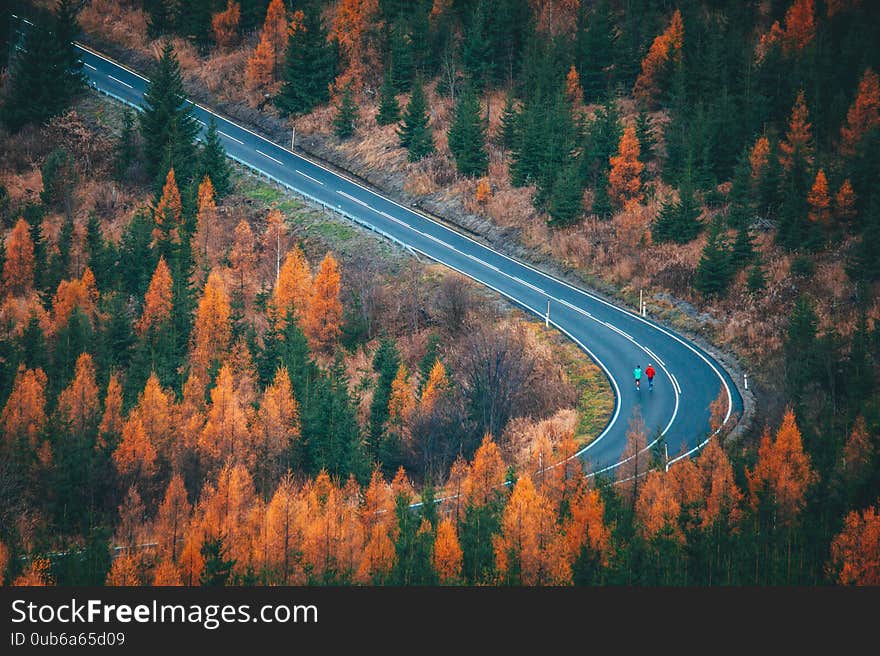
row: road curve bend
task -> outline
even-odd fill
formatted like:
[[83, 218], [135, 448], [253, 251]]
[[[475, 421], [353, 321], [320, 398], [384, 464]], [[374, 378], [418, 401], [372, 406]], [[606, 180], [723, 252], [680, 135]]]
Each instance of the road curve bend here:
[[[722, 391], [728, 400], [725, 422], [742, 413], [743, 401], [729, 373], [705, 351], [668, 328], [494, 250], [418, 212], [295, 153], [194, 102], [194, 114], [204, 127], [213, 116], [228, 156], [248, 168], [375, 231], [412, 252], [419, 253], [481, 283], [543, 319], [549, 307], [549, 323], [567, 335], [603, 369], [615, 394], [614, 413], [600, 435], [578, 453], [593, 473], [611, 470], [621, 462], [630, 417], [639, 409], [648, 429], [649, 443], [663, 435], [671, 461], [692, 454], [704, 444], [710, 434], [709, 405]], [[87, 47], [78, 45], [88, 80], [95, 89], [139, 109], [148, 79]], [[636, 364], [646, 367], [651, 362], [657, 371], [654, 390], [635, 390], [631, 374]]]

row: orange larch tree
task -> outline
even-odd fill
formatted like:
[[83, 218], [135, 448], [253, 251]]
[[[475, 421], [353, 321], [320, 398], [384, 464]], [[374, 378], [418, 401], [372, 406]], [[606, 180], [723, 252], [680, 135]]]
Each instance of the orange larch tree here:
[[855, 203], [857, 199], [849, 179], [847, 177], [843, 182], [835, 195], [834, 214], [836, 219], [843, 222], [850, 221], [856, 216]]
[[154, 524], [153, 534], [160, 557], [169, 562], [176, 563], [181, 555], [184, 544], [184, 532], [190, 521], [192, 510], [182, 478], [179, 474], [175, 473], [168, 485], [162, 502], [158, 510]]
[[788, 408], [773, 441], [768, 433], [764, 433], [758, 452], [758, 460], [754, 469], [746, 471], [749, 487], [752, 507], [757, 509], [763, 496], [767, 495], [775, 507], [777, 520], [784, 526], [791, 526], [796, 521], [806, 502], [806, 492], [818, 477], [811, 467], [809, 455], [804, 451], [800, 432], [798, 428], [793, 410]]
[[583, 101], [584, 96], [584, 92], [580, 82], [579, 76], [576, 67], [572, 64], [566, 76], [566, 95], [570, 103], [577, 106]]
[[855, 154], [858, 145], [865, 134], [880, 124], [880, 81], [877, 74], [869, 67], [861, 79], [855, 99], [848, 111], [846, 123], [841, 129], [841, 150], [846, 157]]
[[98, 313], [98, 301], [99, 295], [95, 283], [95, 278], [90, 268], [86, 267], [81, 278], [60, 281], [52, 302], [52, 328], [56, 333], [66, 326], [71, 314], [76, 307], [83, 313], [93, 325]]
[[571, 561], [577, 559], [583, 549], [588, 548], [590, 552], [596, 556], [603, 565], [607, 565], [610, 554], [611, 532], [604, 520], [604, 503], [598, 490], [588, 488], [583, 484], [570, 502], [569, 515], [563, 526], [566, 547]]
[[492, 189], [488, 180], [484, 178], [478, 182], [476, 189], [475, 196], [476, 201], [481, 204], [485, 204], [492, 196]]
[[138, 556], [130, 553], [123, 553], [114, 559], [105, 581], [105, 586], [110, 587], [133, 587], [142, 585], [142, 580], [141, 576], [142, 568], [142, 561]]
[[497, 498], [501, 491], [500, 487], [505, 480], [506, 468], [499, 449], [491, 435], [487, 433], [475, 454], [462, 486], [466, 500], [470, 503], [482, 506]]
[[769, 161], [770, 146], [769, 139], [763, 135], [757, 139], [750, 152], [749, 159], [750, 163], [751, 175], [752, 180], [755, 181], [761, 177]]
[[313, 288], [304, 322], [303, 329], [310, 342], [316, 350], [325, 350], [335, 343], [341, 331], [342, 313], [342, 305], [340, 299], [341, 278], [340, 271], [336, 260], [329, 251], [325, 256], [314, 279]]
[[276, 328], [281, 331], [286, 324], [287, 316], [290, 312], [297, 321], [301, 321], [307, 314], [313, 288], [313, 282], [309, 264], [299, 246], [295, 245], [288, 253], [281, 268], [273, 293], [271, 304], [271, 311], [274, 315]]
[[254, 281], [254, 275], [256, 263], [254, 235], [248, 221], [242, 219], [237, 225], [234, 232], [233, 245], [229, 255], [230, 264], [238, 293], [243, 300], [250, 302]]
[[238, 41], [239, 35], [240, 13], [240, 4], [232, 0], [228, 0], [226, 10], [216, 13], [212, 17], [212, 29], [215, 41], [218, 46], [225, 49], [233, 46]]
[[121, 440], [113, 455], [113, 460], [119, 475], [122, 479], [142, 487], [147, 485], [157, 472], [157, 451], [153, 444], [141, 418], [139, 411], [135, 409], [130, 414], [123, 427]]
[[356, 581], [362, 584], [381, 584], [386, 580], [396, 561], [395, 545], [389, 536], [387, 527], [380, 524], [374, 524], [369, 533], [360, 563], [357, 570]]
[[143, 335], [151, 329], [162, 325], [171, 318], [173, 282], [170, 271], [165, 261], [165, 257], [161, 255], [145, 296], [143, 310], [140, 318], [134, 326], [138, 334]]
[[409, 373], [405, 363], [401, 363], [398, 368], [395, 378], [392, 382], [388, 408], [389, 412], [388, 420], [390, 425], [400, 427], [407, 423], [415, 410], [416, 400], [409, 379]]
[[303, 516], [305, 512], [304, 503], [290, 475], [281, 480], [266, 509], [262, 540], [264, 553], [262, 559], [265, 565], [272, 571], [277, 571], [279, 576], [278, 583], [283, 585], [300, 584], [306, 580], [299, 562], [298, 553], [301, 549]]
[[274, 275], [274, 280], [277, 285], [280, 275], [282, 256], [287, 246], [287, 241], [288, 229], [283, 215], [278, 209], [272, 209], [267, 216], [267, 225], [262, 237], [262, 246], [265, 252], [273, 255], [271, 269]]
[[873, 457], [874, 448], [864, 418], [860, 415], [856, 420], [844, 446], [840, 466], [845, 478], [848, 482], [856, 482], [869, 472]]
[[231, 306], [221, 276], [213, 270], [209, 275], [205, 285], [203, 294], [198, 305], [193, 330], [193, 351], [191, 359], [191, 365], [196, 373], [201, 376], [207, 373], [211, 363], [216, 359], [221, 359], [228, 353], [231, 337]]
[[337, 88], [342, 89], [350, 80], [358, 90], [370, 75], [376, 75], [381, 69], [377, 50], [371, 38], [371, 26], [375, 25], [379, 6], [378, 0], [341, 0], [338, 4], [332, 27], [332, 37], [338, 41], [341, 56], [346, 65], [345, 69], [335, 82]]
[[47, 378], [42, 369], [26, 369], [23, 365], [19, 365], [10, 395], [0, 416], [3, 438], [3, 447], [8, 453], [18, 442], [35, 453], [47, 419], [45, 394]]
[[828, 190], [828, 183], [823, 169], [820, 168], [817, 174], [813, 185], [807, 196], [807, 200], [809, 207], [809, 220], [820, 223], [823, 225], [830, 223], [831, 211], [831, 200]]
[[373, 471], [370, 482], [364, 491], [363, 500], [360, 511], [361, 519], [366, 531], [371, 532], [373, 525], [379, 523], [389, 526], [396, 525], [394, 510], [395, 501], [393, 491], [383, 475], [381, 469], [377, 466]]
[[684, 34], [683, 22], [680, 10], [676, 9], [666, 30], [655, 38], [647, 54], [641, 64], [641, 71], [635, 83], [633, 90], [633, 95], [643, 102], [650, 102], [657, 92], [658, 78], [670, 61], [678, 61], [681, 56]]
[[664, 538], [683, 544], [684, 536], [678, 521], [681, 510], [681, 505], [676, 494], [669, 474], [658, 471], [651, 471], [646, 476], [640, 488], [635, 508], [639, 532], [643, 539], [649, 542], [658, 538]]
[[154, 567], [152, 583], [153, 586], [161, 587], [182, 586], [183, 584], [180, 571], [174, 563], [166, 560], [162, 560]]
[[419, 407], [420, 411], [424, 413], [430, 412], [434, 407], [437, 401], [447, 388], [449, 383], [444, 365], [437, 359], [431, 369], [427, 380], [422, 390]]
[[624, 207], [628, 202], [638, 202], [642, 200], [641, 181], [641, 174], [645, 165], [639, 160], [640, 152], [640, 147], [634, 126], [627, 126], [624, 131], [619, 144], [618, 154], [610, 157], [611, 170], [609, 174], [608, 192], [613, 201], [620, 207]]
[[249, 410], [244, 406], [234, 388], [232, 370], [228, 363], [224, 363], [219, 372], [215, 384], [210, 393], [211, 401], [205, 425], [199, 437], [199, 450], [205, 461], [216, 466], [229, 461], [243, 463], [248, 466], [253, 464], [255, 455], [249, 430]]
[[230, 559], [235, 559], [234, 571], [239, 574], [243, 574], [254, 565], [257, 555], [254, 551], [253, 546], [264, 512], [261, 499], [256, 496], [253, 481], [247, 468], [240, 462], [233, 464], [229, 462], [218, 472], [215, 485], [207, 482], [200, 498], [197, 511], [200, 516], [200, 523], [205, 535], [210, 539], [222, 537]]
[[154, 217], [155, 227], [153, 233], [153, 239], [165, 239], [175, 243], [179, 243], [179, 229], [182, 223], [182, 205], [180, 193], [176, 181], [174, 169], [170, 168], [167, 174], [161, 197], [154, 210]]
[[202, 284], [207, 273], [217, 265], [222, 255], [222, 243], [223, 239], [222, 230], [218, 227], [219, 219], [213, 185], [209, 177], [205, 176], [198, 189], [198, 206], [196, 224], [196, 231], [192, 239], [192, 250], [196, 265], [195, 279]]
[[110, 375], [104, 402], [104, 411], [98, 429], [98, 438], [95, 446], [96, 450], [104, 450], [109, 444], [114, 444], [121, 434], [124, 423], [122, 412], [123, 406], [123, 393], [118, 374], [115, 372]]
[[804, 49], [813, 39], [816, 33], [816, 26], [814, 0], [795, 0], [786, 12], [784, 21], [785, 27], [781, 35], [783, 49], [789, 53], [798, 52]]
[[128, 490], [123, 501], [118, 508], [118, 519], [114, 536], [114, 541], [117, 546], [122, 547], [121, 551], [133, 551], [150, 539], [147, 523], [147, 513], [143, 501], [136, 488], [132, 486]]
[[567, 555], [563, 538], [556, 525], [556, 518], [549, 501], [536, 490], [530, 476], [526, 475], [518, 479], [502, 515], [501, 534], [492, 537], [497, 570], [502, 579], [509, 579], [514, 573], [518, 573], [519, 582], [525, 585], [559, 585], [571, 582], [571, 565]]
[[838, 582], [845, 585], [880, 586], [880, 514], [877, 507], [870, 507], [861, 512], [853, 511], [846, 516], [843, 529], [834, 539], [831, 546], [831, 570], [836, 573]]
[[270, 41], [274, 56], [272, 74], [275, 80], [280, 79], [280, 66], [284, 60], [287, 44], [289, 23], [284, 0], [271, 0], [268, 6], [261, 37]]
[[785, 168], [789, 169], [797, 158], [801, 157], [807, 164], [811, 164], [813, 160], [813, 147], [812, 126], [809, 120], [809, 111], [806, 104], [804, 91], [802, 89], [798, 94], [793, 107], [785, 140], [780, 143], [780, 161]]
[[742, 516], [741, 507], [743, 496], [735, 481], [733, 469], [728, 457], [717, 440], [712, 439], [703, 450], [696, 462], [699, 472], [704, 504], [700, 519], [701, 529], [706, 530], [723, 520], [727, 529], [734, 529], [738, 524]]
[[255, 430], [259, 451], [258, 459], [259, 467], [265, 471], [267, 480], [276, 480], [289, 463], [286, 456], [291, 448], [301, 435], [299, 405], [293, 393], [287, 368], [280, 367], [276, 372], [273, 382], [264, 390], [260, 403]]
[[5, 242], [5, 260], [3, 266], [3, 292], [8, 295], [21, 296], [25, 294], [33, 288], [34, 278], [34, 246], [30, 234], [28, 224], [23, 218], [19, 218]]
[[82, 353], [77, 358], [74, 377], [68, 387], [61, 392], [58, 399], [58, 410], [65, 425], [72, 434], [80, 438], [91, 432], [97, 422], [100, 411], [98, 400], [98, 389], [95, 379], [95, 369], [91, 355], [87, 353]]
[[247, 62], [245, 70], [245, 83], [248, 90], [254, 94], [261, 94], [253, 99], [257, 105], [264, 100], [262, 94], [271, 95], [274, 79], [273, 73], [276, 56], [271, 40], [264, 34]]
[[45, 587], [55, 585], [51, 575], [51, 563], [48, 558], [34, 558], [26, 569], [13, 581], [12, 585], [18, 587]]
[[435, 571], [441, 584], [448, 585], [457, 583], [461, 578], [463, 553], [456, 532], [454, 524], [447, 518], [442, 518], [437, 526], [434, 544], [433, 563]]
[[616, 469], [616, 477], [620, 486], [621, 494], [633, 507], [636, 502], [641, 477], [647, 472], [650, 466], [650, 455], [646, 453], [647, 443], [647, 431], [645, 423], [637, 409], [630, 422], [627, 434], [627, 443], [622, 456], [622, 462]]
[[166, 462], [175, 462], [176, 454], [182, 447], [180, 437], [177, 430], [176, 413], [173, 391], [163, 389], [159, 380], [155, 373], [152, 371], [139, 398], [135, 409], [140, 420], [143, 424], [149, 442], [156, 451], [157, 457], [161, 458]]
[[4, 584], [5, 579], [4, 577], [5, 573], [9, 560], [9, 551], [5, 544], [0, 540], [0, 587]]

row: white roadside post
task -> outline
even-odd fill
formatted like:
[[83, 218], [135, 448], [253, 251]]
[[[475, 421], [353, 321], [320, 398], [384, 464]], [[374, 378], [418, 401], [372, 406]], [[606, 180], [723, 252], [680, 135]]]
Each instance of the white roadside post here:
[[748, 388], [748, 374], [746, 373], [743, 374], [744, 380], [744, 388], [747, 392]]
[[550, 300], [548, 297], [547, 304], [547, 311], [545, 317], [545, 327], [549, 328], [550, 308]]

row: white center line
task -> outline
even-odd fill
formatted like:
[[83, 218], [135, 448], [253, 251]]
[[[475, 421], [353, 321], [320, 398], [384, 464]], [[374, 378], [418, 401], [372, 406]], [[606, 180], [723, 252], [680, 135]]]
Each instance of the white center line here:
[[134, 88], [129, 84], [113, 76], [108, 74], [108, 78], [113, 80], [120, 84], [121, 84], [129, 88]]
[[314, 182], [323, 186], [324, 184], [323, 182], [297, 169], [296, 172], [297, 173], [302, 176]]
[[243, 141], [240, 140], [220, 130], [217, 130], [218, 133], [237, 143], [241, 145], [243, 145]]
[[340, 190], [337, 190], [337, 193], [369, 209], [372, 209], [367, 203]]
[[82, 63], [87, 67], [92, 70], [96, 70], [98, 69], [94, 66], [85, 62]]
[[400, 219], [393, 216], [384, 211], [377, 212], [384, 217], [397, 223], [403, 226], [410, 227], [408, 224]]
[[258, 149], [256, 149], [256, 152], [273, 161], [277, 163], [278, 164], [283, 166], [283, 162], [265, 153]]

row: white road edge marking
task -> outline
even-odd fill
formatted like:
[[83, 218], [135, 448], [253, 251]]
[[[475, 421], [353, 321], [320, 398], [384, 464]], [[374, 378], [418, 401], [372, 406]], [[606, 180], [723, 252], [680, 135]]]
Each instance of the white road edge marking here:
[[92, 65], [85, 62], [83, 62], [84, 65], [92, 70], [97, 70], [97, 68]]
[[285, 165], [281, 161], [269, 155], [258, 149], [255, 149], [257, 153], [258, 153], [271, 160], [282, 166]]

